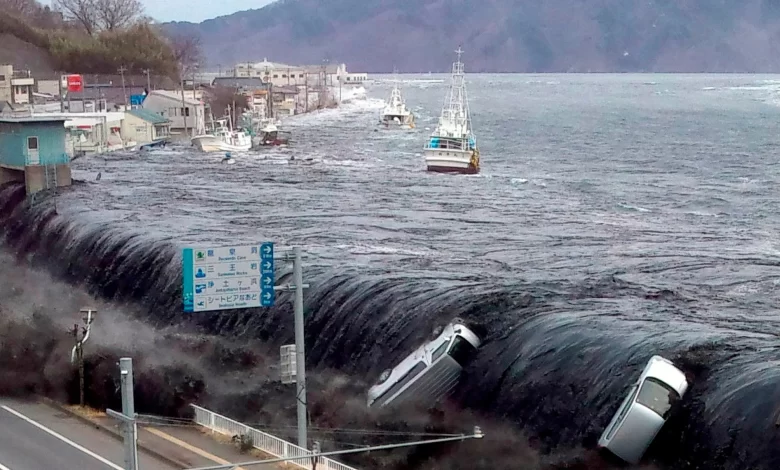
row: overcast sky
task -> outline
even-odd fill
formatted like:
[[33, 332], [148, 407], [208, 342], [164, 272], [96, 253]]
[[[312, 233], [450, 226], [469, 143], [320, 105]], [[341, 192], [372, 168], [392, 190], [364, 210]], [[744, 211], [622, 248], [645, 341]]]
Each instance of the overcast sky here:
[[[244, 10], [261, 8], [274, 0], [153, 0], [140, 0], [145, 7], [147, 14], [159, 22], [180, 21], [200, 22], [206, 20]], [[51, 0], [41, 0], [45, 4], [51, 4]]]

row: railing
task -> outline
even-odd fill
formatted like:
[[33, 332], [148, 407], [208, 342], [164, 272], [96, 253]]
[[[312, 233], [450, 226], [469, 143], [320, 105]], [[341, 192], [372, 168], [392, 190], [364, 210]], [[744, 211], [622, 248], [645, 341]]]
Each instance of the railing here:
[[[196, 405], [191, 405], [195, 411], [195, 422], [200, 425], [212, 431], [231, 436], [244, 435], [249, 436], [254, 447], [277, 458], [300, 457], [312, 454], [311, 452], [296, 445], [233, 420], [203, 408]], [[325, 457], [318, 457], [316, 470], [356, 470], [354, 468]], [[289, 464], [299, 468], [312, 469], [312, 458], [289, 461]]]

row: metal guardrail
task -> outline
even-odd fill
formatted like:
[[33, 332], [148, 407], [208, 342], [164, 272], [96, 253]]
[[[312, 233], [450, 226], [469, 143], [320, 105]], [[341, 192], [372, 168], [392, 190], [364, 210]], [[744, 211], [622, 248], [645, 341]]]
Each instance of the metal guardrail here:
[[[193, 404], [192, 407], [195, 411], [195, 422], [209, 430], [230, 436], [243, 435], [250, 436], [254, 447], [277, 458], [296, 457], [302, 457], [313, 453], [296, 445], [223, 416]], [[318, 457], [316, 470], [357, 470], [357, 469], [325, 457]], [[305, 469], [312, 470], [312, 464], [311, 459], [302, 459], [289, 462], [289, 465]]]

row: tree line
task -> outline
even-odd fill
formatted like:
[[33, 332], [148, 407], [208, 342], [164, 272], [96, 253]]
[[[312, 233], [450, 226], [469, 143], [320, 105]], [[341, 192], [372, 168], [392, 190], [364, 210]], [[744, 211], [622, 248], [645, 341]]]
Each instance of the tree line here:
[[167, 37], [153, 20], [145, 15], [144, 9], [139, 0], [54, 0], [51, 7], [43, 5], [36, 0], [0, 0], [0, 32], [15, 36], [46, 51], [52, 59], [52, 67], [64, 72], [77, 73], [112, 74], [120, 67], [125, 67], [129, 73], [140, 73], [147, 69], [153, 74], [178, 79], [200, 61], [200, 39], [194, 36]]

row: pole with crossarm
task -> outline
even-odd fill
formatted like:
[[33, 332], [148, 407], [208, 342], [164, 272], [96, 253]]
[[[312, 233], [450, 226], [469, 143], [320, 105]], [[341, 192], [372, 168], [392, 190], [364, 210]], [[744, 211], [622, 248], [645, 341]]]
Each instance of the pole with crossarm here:
[[303, 283], [301, 252], [299, 247], [292, 247], [292, 254], [286, 254], [279, 259], [293, 262], [293, 284], [274, 286], [274, 291], [294, 291], [294, 322], [296, 353], [296, 395], [298, 430], [298, 446], [308, 450], [307, 426], [308, 422], [305, 362], [304, 308], [303, 303], [303, 289], [308, 288], [308, 284]]

